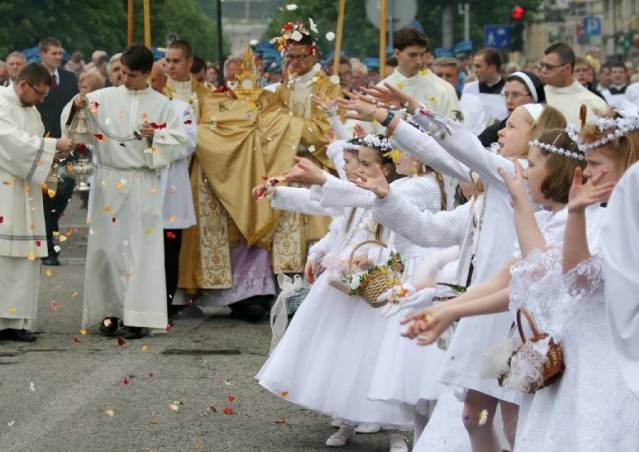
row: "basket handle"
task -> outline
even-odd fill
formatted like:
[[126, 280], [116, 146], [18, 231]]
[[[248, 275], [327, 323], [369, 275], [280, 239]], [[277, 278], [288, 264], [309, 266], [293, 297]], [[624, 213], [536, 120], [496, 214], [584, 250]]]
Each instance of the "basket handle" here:
[[386, 244], [378, 240], [368, 240], [360, 243], [354, 247], [350, 255], [348, 265], [349, 273], [352, 272], [352, 266], [356, 251], [363, 246], [369, 244], [376, 244], [384, 248], [388, 248]]
[[522, 325], [521, 318], [522, 312], [525, 317], [528, 323], [533, 335], [533, 339], [537, 339], [546, 336], [540, 333], [534, 320], [530, 312], [523, 306], [518, 308], [517, 312], [516, 319], [517, 326], [522, 343], [526, 343], [526, 337], [524, 333]]

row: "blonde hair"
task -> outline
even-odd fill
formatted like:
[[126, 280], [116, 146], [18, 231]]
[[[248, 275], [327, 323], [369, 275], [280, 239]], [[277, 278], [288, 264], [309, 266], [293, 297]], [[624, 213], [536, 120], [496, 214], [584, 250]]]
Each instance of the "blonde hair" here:
[[[617, 161], [623, 171], [629, 168], [631, 165], [639, 160], [639, 130], [634, 130], [623, 135], [613, 140], [608, 142], [600, 148], [604, 153]], [[611, 130], [600, 130], [596, 125], [587, 125], [582, 128], [580, 133], [583, 144], [588, 144], [608, 136]]]
[[78, 81], [78, 85], [84, 82], [88, 83], [91, 88], [90, 91], [94, 91], [104, 87], [105, 81], [101, 74], [96, 70], [94, 69], [80, 74]]

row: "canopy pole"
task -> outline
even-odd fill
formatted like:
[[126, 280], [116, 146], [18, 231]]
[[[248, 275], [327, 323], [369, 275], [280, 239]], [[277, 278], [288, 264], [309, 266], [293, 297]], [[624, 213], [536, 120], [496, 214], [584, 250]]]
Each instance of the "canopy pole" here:
[[134, 39], [134, 35], [135, 13], [135, 0], [128, 0], [128, 8], [127, 37], [127, 41], [128, 45], [132, 44]]
[[143, 4], [144, 26], [144, 44], [146, 47], [151, 48], [151, 31], [150, 8], [150, 0], [143, 0]]
[[383, 73], [386, 64], [387, 30], [387, 0], [380, 0], [380, 46], [379, 50], [380, 60], [380, 73]]
[[336, 39], [334, 56], [333, 67], [333, 74], [338, 76], [341, 56], [341, 51], [343, 39], [343, 34], [345, 11], [345, 4], [346, 0], [339, 0], [338, 9], [338, 15], [336, 35]]

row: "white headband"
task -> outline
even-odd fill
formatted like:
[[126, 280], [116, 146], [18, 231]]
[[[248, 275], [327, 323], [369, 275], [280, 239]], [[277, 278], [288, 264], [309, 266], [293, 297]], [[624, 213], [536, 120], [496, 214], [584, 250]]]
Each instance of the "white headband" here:
[[516, 72], [512, 73], [510, 77], [515, 76], [523, 80], [529, 91], [535, 103], [539, 102], [537, 91], [531, 79], [526, 73], [519, 71]]
[[543, 110], [543, 105], [535, 103], [528, 103], [530, 104], [525, 104], [521, 106], [526, 109], [535, 122], [538, 120]]

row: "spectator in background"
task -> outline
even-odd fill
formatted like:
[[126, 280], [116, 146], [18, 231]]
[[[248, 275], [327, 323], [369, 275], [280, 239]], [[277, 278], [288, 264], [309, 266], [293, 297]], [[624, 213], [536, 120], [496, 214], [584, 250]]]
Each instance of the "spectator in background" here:
[[106, 79], [108, 75], [107, 72], [107, 67], [109, 60], [110, 62], [109, 57], [105, 54], [101, 56], [100, 56], [93, 69], [97, 70], [102, 76]]
[[557, 43], [548, 47], [542, 60], [542, 78], [546, 85], [545, 90], [547, 104], [559, 110], [564, 116], [567, 123], [580, 124], [580, 105], [586, 105], [589, 118], [596, 114], [603, 114], [608, 108], [605, 101], [589, 91], [574, 79], [574, 66], [576, 58], [573, 49], [565, 43]]
[[475, 55], [473, 61], [473, 69], [476, 80], [465, 84], [463, 91], [471, 93], [479, 96], [484, 106], [484, 110], [490, 121], [501, 120], [505, 118], [508, 114], [501, 94], [504, 88], [505, 82], [501, 75], [502, 63], [502, 58], [500, 53], [496, 49], [490, 48], [485, 48], [478, 51]]
[[[350, 60], [344, 56], [340, 57], [340, 61], [338, 70], [339, 82], [342, 88], [350, 90], [353, 82], [352, 65]], [[330, 59], [328, 63], [327, 70], [327, 74], [332, 75], [333, 71], [334, 59]]]
[[575, 79], [583, 86], [593, 93], [605, 100], [604, 95], [595, 88], [594, 83], [592, 83], [592, 79], [594, 71], [591, 65], [586, 58], [579, 57], [575, 59], [574, 74]]
[[[48, 37], [39, 42], [39, 53], [42, 63], [50, 73], [52, 78], [51, 86], [47, 96], [37, 107], [41, 115], [46, 135], [55, 138], [61, 138], [61, 130], [60, 119], [63, 108], [78, 92], [77, 79], [73, 73], [60, 68], [63, 54], [61, 43], [55, 38]], [[74, 185], [74, 180], [64, 175], [57, 188], [57, 192], [54, 197], [44, 196], [44, 214], [45, 218], [47, 242], [49, 249], [49, 256], [43, 259], [43, 265], [59, 265], [58, 257], [54, 247], [53, 232], [58, 230], [58, 220], [63, 214], [67, 204], [71, 197]]]
[[64, 68], [68, 71], [74, 73], [78, 77], [84, 71], [85, 67], [85, 63], [83, 59], [82, 55], [78, 50], [72, 54], [71, 59], [67, 63]]
[[199, 82], [210, 88], [212, 87], [207, 84], [206, 77], [207, 68], [205, 60], [197, 56], [193, 56], [193, 62], [190, 69], [192, 77], [196, 79]]
[[206, 77], [206, 81], [211, 85], [217, 87], [220, 82], [219, 77], [220, 79], [220, 71], [218, 65], [212, 62], [208, 62], [207, 65]]
[[90, 70], [96, 68], [97, 64], [98, 64], [101, 57], [105, 57], [107, 56], [107, 52], [103, 50], [95, 50], [92, 54], [91, 58], [91, 62], [89, 63], [85, 66], [85, 70]]
[[504, 65], [503, 74], [504, 78], [508, 77], [519, 70], [519, 65], [513, 62], [510, 62]]
[[[456, 91], [466, 127], [476, 135], [480, 134], [489, 124], [488, 119], [485, 114], [481, 103], [481, 99], [476, 95], [469, 93], [463, 93], [456, 90]], [[436, 59], [433, 67], [433, 71], [436, 75], [449, 83], [454, 87], [458, 86], [460, 70], [458, 61], [453, 58], [443, 58]]]
[[602, 92], [603, 95], [608, 104], [618, 109], [623, 110], [627, 109], [628, 98], [626, 93], [629, 83], [629, 78], [627, 69], [624, 62], [619, 61], [611, 64], [610, 82], [610, 86]]
[[523, 66], [523, 71], [528, 72], [534, 73], [535, 75], [540, 76], [540, 73], [541, 69], [538, 62], [534, 61], [527, 61]]
[[79, 93], [85, 94], [103, 88], [105, 85], [105, 80], [100, 73], [96, 70], [90, 70], [79, 75], [78, 83]]
[[395, 56], [391, 56], [393, 57], [387, 58], [385, 66], [380, 76], [381, 76], [382, 79], [389, 77], [395, 70], [398, 64], [398, 60]]
[[423, 65], [422, 69], [431, 69], [435, 61], [435, 58], [433, 52], [429, 49], [428, 48], [424, 55], [423, 61]]
[[599, 70], [598, 79], [599, 82], [597, 86], [597, 91], [602, 92], [610, 87], [611, 79], [610, 80], [611, 74], [611, 63], [604, 63]]
[[350, 62], [352, 67], [352, 76], [351, 89], [355, 90], [359, 90], [363, 87], [367, 86], [368, 68], [357, 58], [351, 58]]
[[116, 87], [122, 85], [122, 75], [121, 71], [122, 67], [122, 64], [120, 60], [122, 55], [121, 53], [115, 53], [110, 59], [106, 66], [107, 78], [105, 85], [107, 87], [112, 86]]
[[1, 60], [0, 61], [0, 85], [4, 86], [9, 78], [7, 66], [5, 62]]
[[7, 66], [8, 78], [3, 84], [5, 86], [12, 86], [16, 79], [19, 73], [22, 68], [26, 63], [26, 58], [23, 53], [18, 51], [14, 51], [9, 54], [6, 61]]

